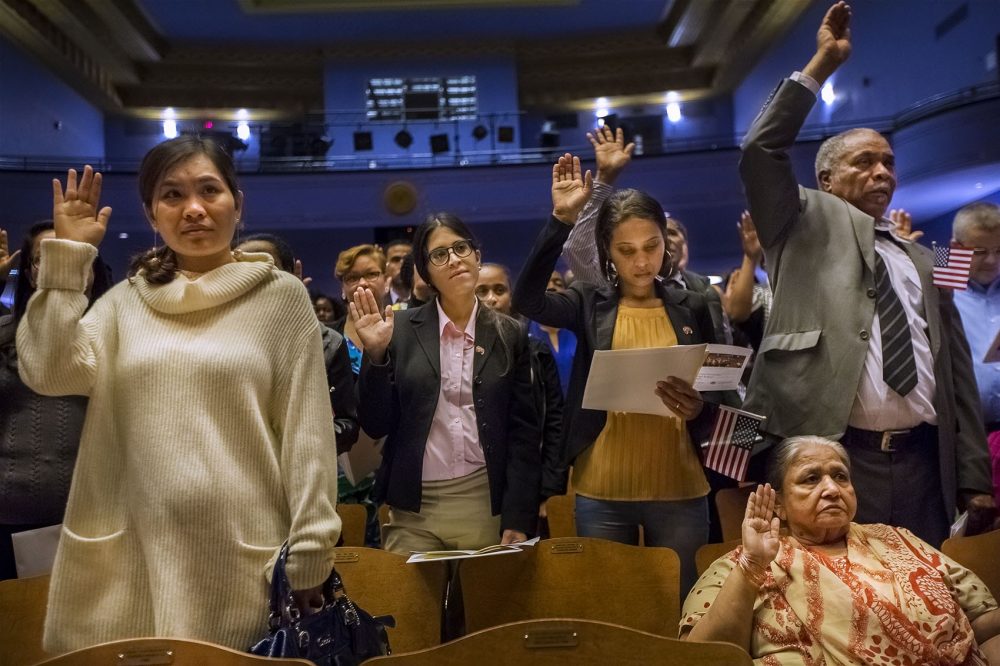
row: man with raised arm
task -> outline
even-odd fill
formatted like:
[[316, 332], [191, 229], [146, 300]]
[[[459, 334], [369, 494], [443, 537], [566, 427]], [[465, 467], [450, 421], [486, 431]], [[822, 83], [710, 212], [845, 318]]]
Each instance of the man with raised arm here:
[[969, 509], [969, 532], [987, 530], [994, 513], [986, 445], [968, 347], [950, 292], [933, 287], [930, 252], [895, 233], [893, 223], [885, 217], [896, 185], [894, 154], [886, 139], [871, 129], [852, 129], [824, 141], [815, 160], [818, 191], [798, 186], [787, 154], [825, 81], [849, 57], [851, 9], [840, 1], [828, 10], [817, 33], [817, 51], [801, 72], [795, 72], [774, 91], [745, 138], [740, 170], [774, 290], [774, 302], [751, 380], [745, 409], [766, 416], [765, 431], [778, 438], [809, 434], [839, 439], [849, 451], [858, 501], [857, 522], [904, 526], [937, 547], [946, 536], [957, 509]]

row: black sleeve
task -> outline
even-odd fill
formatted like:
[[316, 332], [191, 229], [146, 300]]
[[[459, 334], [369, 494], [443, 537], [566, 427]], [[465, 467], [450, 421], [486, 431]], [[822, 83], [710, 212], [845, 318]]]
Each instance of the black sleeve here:
[[563, 445], [562, 434], [564, 401], [556, 362], [547, 344], [532, 338], [531, 343], [533, 357], [536, 361], [534, 367], [538, 369], [533, 381], [540, 384], [542, 403], [542, 438], [541, 445], [542, 467], [542, 484], [541, 493], [543, 501], [549, 497], [566, 493], [568, 482], [568, 467], [563, 460]]
[[333, 409], [338, 454], [349, 451], [357, 441], [360, 428], [357, 409], [357, 398], [354, 378], [346, 345], [341, 336], [331, 353], [325, 354], [327, 367], [327, 376], [330, 393], [331, 405]]
[[507, 432], [507, 443], [506, 488], [503, 499], [501, 514], [501, 530], [513, 529], [530, 535], [536, 532], [540, 499], [541, 464], [539, 419], [532, 395], [531, 374], [531, 364], [526, 333], [521, 332], [513, 341], [514, 363], [510, 371], [514, 373], [510, 399]]
[[569, 289], [562, 293], [546, 292], [547, 285], [572, 226], [563, 223], [552, 217], [546, 224], [541, 231], [525, 262], [524, 266], [516, 282], [512, 295], [514, 309], [525, 317], [544, 325], [570, 329], [575, 332], [579, 330], [580, 306], [581, 294], [574, 289]]

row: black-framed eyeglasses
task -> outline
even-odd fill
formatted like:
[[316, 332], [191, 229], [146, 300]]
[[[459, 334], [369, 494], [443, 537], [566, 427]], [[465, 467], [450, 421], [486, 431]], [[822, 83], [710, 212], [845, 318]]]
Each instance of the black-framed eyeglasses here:
[[433, 265], [440, 266], [446, 265], [450, 259], [450, 253], [454, 253], [457, 258], [463, 258], [469, 256], [474, 250], [472, 243], [468, 240], [458, 240], [449, 247], [437, 248], [427, 253], [427, 258]]
[[363, 279], [370, 283], [376, 281], [382, 276], [382, 272], [378, 270], [373, 270], [365, 273], [349, 273], [345, 275], [342, 280], [344, 284], [351, 284], [359, 282]]

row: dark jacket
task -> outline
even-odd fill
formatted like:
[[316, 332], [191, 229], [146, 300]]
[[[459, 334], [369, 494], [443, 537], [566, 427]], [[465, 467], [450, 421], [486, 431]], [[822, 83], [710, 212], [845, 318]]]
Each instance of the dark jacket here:
[[357, 440], [360, 428], [358, 420], [355, 381], [343, 335], [329, 327], [321, 324], [322, 343], [331, 404], [333, 410], [338, 454], [349, 451]]
[[[387, 436], [376, 480], [376, 498], [402, 510], [420, 511], [424, 453], [440, 390], [439, 318], [435, 299], [427, 305], [395, 312], [393, 333], [385, 364], [375, 365], [367, 354], [363, 358], [359, 384], [359, 412], [363, 429], [374, 438]], [[530, 534], [536, 532], [540, 476], [539, 430], [535, 406], [532, 402], [531, 371], [526, 335], [512, 319], [498, 330], [495, 317], [486, 307], [479, 307], [475, 327], [473, 394], [479, 438], [485, 455], [493, 515], [501, 514], [501, 530], [512, 529]]]
[[568, 468], [563, 460], [563, 444], [562, 431], [564, 400], [557, 365], [550, 346], [544, 341], [529, 336], [528, 340], [531, 363], [533, 396], [541, 428], [541, 496], [543, 500], [556, 495], [562, 495], [566, 493], [568, 482]]
[[11, 315], [0, 316], [0, 525], [53, 524], [61, 522], [66, 505], [88, 401], [84, 396], [49, 397], [40, 395], [27, 387], [19, 378], [15, 343], [16, 323]]
[[[546, 286], [571, 227], [550, 217], [528, 256], [513, 293], [514, 306], [518, 312], [544, 325], [570, 329], [577, 335], [577, 347], [567, 396], [563, 422], [564, 462], [572, 463], [578, 455], [594, 443], [606, 424], [607, 412], [582, 408], [582, 400], [594, 351], [611, 349], [620, 296], [616, 288], [576, 282], [564, 293], [546, 292]], [[713, 324], [704, 297], [691, 291], [670, 289], [656, 282], [657, 296], [663, 301], [665, 310], [677, 336], [678, 344], [716, 343]], [[706, 400], [705, 407], [698, 418], [688, 423], [693, 443], [700, 441], [713, 421], [716, 413], [715, 406]]]

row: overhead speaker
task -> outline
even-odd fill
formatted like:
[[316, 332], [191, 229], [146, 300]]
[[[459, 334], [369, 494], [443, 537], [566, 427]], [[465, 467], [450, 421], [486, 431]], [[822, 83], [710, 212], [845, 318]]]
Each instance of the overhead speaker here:
[[500, 126], [497, 130], [497, 140], [502, 143], [514, 143], [514, 127], [510, 126]]
[[373, 144], [372, 133], [367, 131], [363, 131], [359, 132], [354, 132], [353, 136], [354, 150], [356, 151], [369, 151], [373, 149]]
[[404, 149], [408, 149], [413, 143], [413, 137], [406, 129], [402, 129], [394, 137], [395, 144]]
[[450, 144], [448, 135], [443, 133], [429, 136], [431, 151], [434, 154], [447, 153], [450, 149]]

